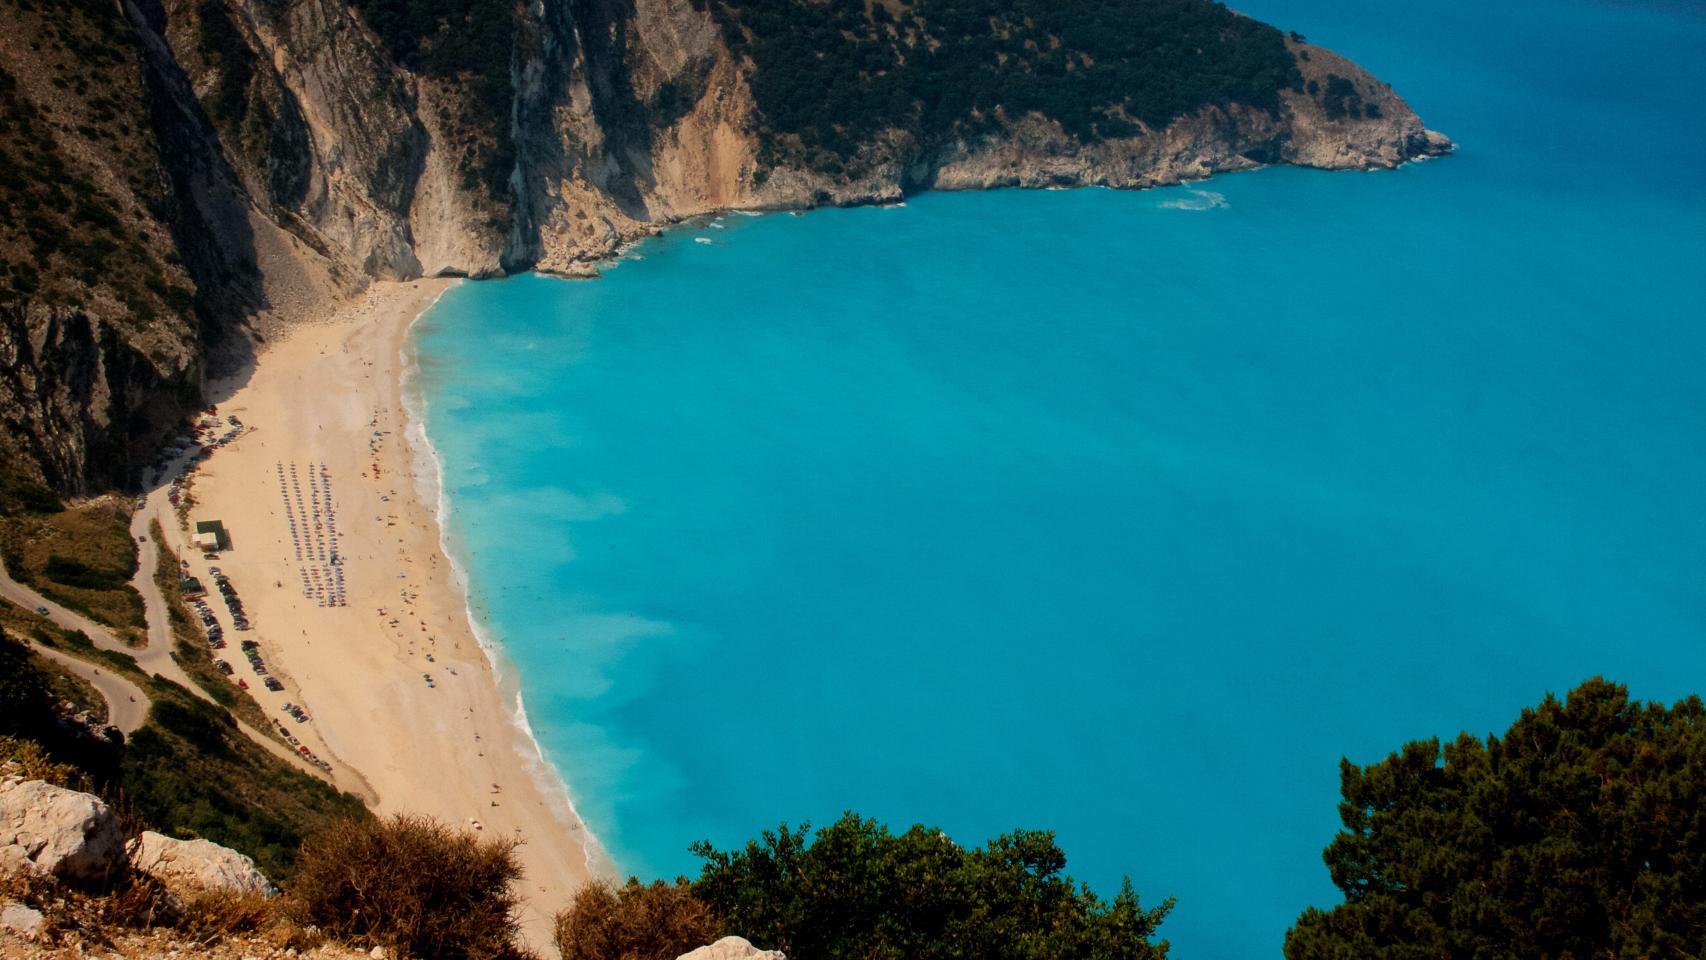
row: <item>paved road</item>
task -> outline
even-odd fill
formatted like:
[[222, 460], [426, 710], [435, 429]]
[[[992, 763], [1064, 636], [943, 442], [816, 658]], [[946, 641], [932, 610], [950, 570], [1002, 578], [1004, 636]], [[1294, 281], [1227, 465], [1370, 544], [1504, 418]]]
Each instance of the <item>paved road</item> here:
[[146, 718], [150, 702], [143, 690], [128, 679], [109, 670], [103, 670], [89, 662], [32, 641], [31, 647], [38, 653], [87, 681], [98, 691], [108, 704], [108, 722], [128, 736], [142, 725]]
[[[83, 632], [92, 639], [102, 636], [112, 637], [110, 632], [90, 619], [44, 598], [32, 589], [17, 582], [0, 565], [0, 596], [30, 611], [45, 607], [48, 611], [48, 618], [63, 629]], [[114, 639], [118, 649], [131, 653], [136, 652]]]
[[[161, 676], [178, 684], [195, 695], [211, 703], [218, 704], [171, 659], [172, 642], [163, 598], [153, 580], [153, 571], [158, 553], [149, 548], [145, 553], [133, 584], [142, 594], [147, 612], [150, 642], [144, 650], [127, 646], [103, 626], [40, 595], [30, 588], [15, 581], [0, 565], [0, 596], [29, 610], [46, 609], [48, 619], [63, 629], [81, 631], [99, 648], [131, 655], [145, 673]], [[289, 748], [238, 719], [237, 726], [249, 739], [302, 772], [325, 780], [326, 775]], [[149, 523], [144, 511], [137, 514], [145, 535]], [[124, 695], [128, 697], [143, 692], [133, 684]], [[153, 547], [151, 541], [138, 547]], [[103, 688], [102, 694], [113, 700]], [[146, 698], [137, 702], [146, 705]]]

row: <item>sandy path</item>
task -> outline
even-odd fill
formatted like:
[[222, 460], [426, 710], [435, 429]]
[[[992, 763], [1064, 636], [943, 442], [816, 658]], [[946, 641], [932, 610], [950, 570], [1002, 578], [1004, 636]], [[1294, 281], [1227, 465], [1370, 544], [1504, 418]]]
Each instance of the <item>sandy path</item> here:
[[[221, 519], [233, 547], [211, 563], [187, 547], [187, 536], [167, 514], [167, 537], [199, 577], [218, 565], [237, 590], [253, 624], [251, 632], [234, 632], [217, 593], [209, 601], [226, 627], [228, 661], [245, 677], [250, 669], [236, 648], [241, 639], [255, 639], [270, 671], [286, 684], [282, 694], [265, 691], [252, 676], [249, 685], [271, 715], [286, 701], [303, 704], [313, 721], [287, 726], [337, 771], [352, 767], [376, 797], [376, 810], [424, 813], [492, 835], [520, 835], [526, 939], [538, 949], [548, 943], [551, 917], [591, 875], [611, 872], [534, 746], [511, 721], [515, 690], [503, 689], [468, 625], [465, 599], [441, 550], [435, 513], [419, 496], [401, 391], [402, 353], [408, 325], [451, 281], [378, 284], [324, 324], [303, 326], [265, 351], [251, 377], [217, 407], [220, 417], [238, 416], [250, 432], [215, 453], [197, 471], [191, 520]], [[337, 595], [341, 571], [343, 605], [323, 602]]]

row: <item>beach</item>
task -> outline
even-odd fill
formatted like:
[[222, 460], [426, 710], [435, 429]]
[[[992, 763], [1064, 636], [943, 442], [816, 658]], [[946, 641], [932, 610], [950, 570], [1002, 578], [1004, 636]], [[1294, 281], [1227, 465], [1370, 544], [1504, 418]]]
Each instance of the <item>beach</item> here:
[[[407, 328], [454, 280], [433, 279], [375, 285], [325, 318], [302, 324], [264, 346], [254, 367], [228, 384], [210, 384], [221, 433], [237, 417], [242, 432], [202, 462], [188, 488], [187, 527], [166, 524], [169, 543], [211, 589], [216, 567], [238, 594], [253, 629], [237, 632], [217, 591], [207, 601], [226, 628], [228, 648], [215, 652], [246, 682], [267, 713], [327, 765], [336, 784], [361, 795], [376, 812], [423, 814], [491, 836], [520, 837], [524, 940], [537, 950], [549, 942], [552, 917], [590, 877], [614, 872], [573, 809], [565, 789], [518, 721], [514, 673], [495, 668], [470, 624], [463, 585], [442, 548], [433, 460], [410, 424], [405, 396]], [[212, 559], [190, 544], [197, 521], [221, 522], [231, 545]], [[283, 691], [270, 691], [237, 647], [253, 639], [268, 675], [282, 681]], [[283, 708], [299, 704], [308, 720], [299, 723]]]

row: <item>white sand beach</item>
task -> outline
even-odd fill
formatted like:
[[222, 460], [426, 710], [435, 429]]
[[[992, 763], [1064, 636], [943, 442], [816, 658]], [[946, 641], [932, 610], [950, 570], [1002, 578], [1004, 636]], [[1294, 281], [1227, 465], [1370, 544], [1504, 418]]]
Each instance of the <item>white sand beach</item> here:
[[[322, 322], [301, 325], [264, 348], [254, 370], [217, 405], [218, 417], [238, 417], [247, 432], [212, 454], [195, 473], [190, 522], [218, 519], [230, 534], [231, 548], [210, 561], [189, 547], [187, 531], [169, 528], [167, 536], [199, 577], [217, 565], [240, 594], [254, 629], [235, 633], [216, 593], [210, 602], [225, 626], [229, 648], [218, 652], [250, 686], [264, 707], [331, 767], [339, 786], [359, 791], [380, 814], [405, 811], [522, 839], [525, 941], [537, 949], [548, 944], [551, 917], [590, 876], [611, 873], [609, 862], [573, 811], [567, 794], [513, 718], [516, 701], [513, 677], [503, 686], [470, 628], [464, 593], [442, 548], [435, 503], [423, 502], [417, 464], [429, 461], [411, 446], [402, 391], [405, 335], [411, 322], [454, 281], [379, 283]], [[243, 639], [257, 640], [267, 668], [285, 684], [284, 692], [266, 691], [236, 646]], [[303, 705], [311, 721], [298, 724], [281, 710], [285, 702]]]

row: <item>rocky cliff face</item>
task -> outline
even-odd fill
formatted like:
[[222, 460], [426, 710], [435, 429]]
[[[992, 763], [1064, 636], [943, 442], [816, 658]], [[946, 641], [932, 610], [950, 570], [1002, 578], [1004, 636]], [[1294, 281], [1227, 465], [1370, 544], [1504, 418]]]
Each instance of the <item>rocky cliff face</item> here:
[[[864, 122], [859, 142], [833, 157], [776, 128], [754, 95], [757, 40], [733, 0], [409, 0], [71, 0], [69, 20], [46, 16], [39, 0], [0, 0], [17, 11], [13, 30], [1, 37], [0, 95], [35, 116], [38, 163], [2, 186], [8, 211], [68, 170], [84, 180], [115, 227], [93, 252], [81, 238], [46, 252], [30, 226], [0, 227], [0, 386], [5, 460], [14, 474], [72, 491], [124, 482], [144, 449], [194, 404], [209, 363], [240, 361], [254, 331], [309, 314], [373, 279], [442, 274], [488, 276], [528, 269], [584, 274], [625, 243], [685, 218], [726, 209], [777, 209], [889, 201], [918, 190], [1095, 184], [1138, 189], [1273, 162], [1332, 168], [1382, 168], [1450, 149], [1385, 85], [1330, 51], [1285, 39], [1290, 80], [1268, 103], [1251, 106], [1224, 97], [1147, 124], [1108, 109], [1097, 115], [1109, 132], [1090, 137], [1039, 110], [971, 109], [968, 122], [925, 130], [902, 97], [892, 124]], [[871, 37], [888, 38], [900, 61], [938, 43], [904, 5], [867, 5]], [[98, 46], [99, 70], [78, 72], [89, 43]], [[1093, 70], [1088, 54], [1065, 69]]]

